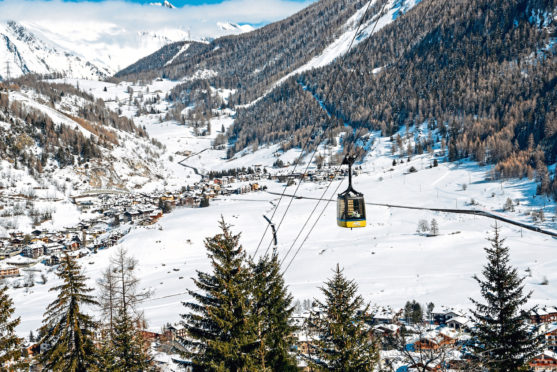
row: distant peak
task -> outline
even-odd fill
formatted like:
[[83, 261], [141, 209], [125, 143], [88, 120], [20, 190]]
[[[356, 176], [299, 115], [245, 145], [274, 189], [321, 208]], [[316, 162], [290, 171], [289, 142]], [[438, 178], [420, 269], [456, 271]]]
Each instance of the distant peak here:
[[237, 23], [225, 22], [217, 22], [217, 26], [220, 30], [229, 31], [249, 32], [254, 30], [254, 27], [248, 24], [243, 25], [235, 24]]
[[149, 5], [155, 6], [159, 6], [171, 9], [177, 8], [175, 6], [168, 1], [166, 0], [163, 1], [165, 2], [158, 2], [150, 3]]

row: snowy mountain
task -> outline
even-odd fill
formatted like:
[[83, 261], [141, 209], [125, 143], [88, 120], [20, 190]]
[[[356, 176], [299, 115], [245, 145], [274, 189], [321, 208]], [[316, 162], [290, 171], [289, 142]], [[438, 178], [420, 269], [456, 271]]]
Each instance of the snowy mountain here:
[[172, 42], [189, 39], [189, 31], [182, 29], [165, 29], [149, 31], [133, 32], [114, 24], [98, 22], [68, 23], [46, 20], [40, 22], [28, 23], [8, 22], [0, 25], [0, 63], [2, 63], [1, 75], [5, 77], [9, 63], [11, 78], [29, 73], [48, 74], [58, 73], [67, 77], [97, 79], [109, 76], [122, 67], [147, 55]]
[[[141, 88], [126, 84], [117, 85], [108, 83], [74, 79], [72, 86], [61, 80], [51, 81], [47, 83], [30, 78], [18, 79], [17, 84], [9, 87], [0, 85], [0, 135], [6, 143], [0, 149], [0, 161], [5, 161], [8, 167], [26, 173], [33, 184], [62, 185], [58, 182], [66, 179], [68, 190], [77, 191], [93, 188], [112, 188], [130, 190], [139, 190], [143, 188], [157, 188], [163, 178], [168, 185], [174, 171], [166, 171], [166, 161], [161, 158], [165, 152], [161, 145], [151, 140], [143, 129], [137, 126], [126, 115], [132, 116], [129, 110], [135, 108], [129, 98], [135, 94], [149, 100], [156, 96], [159, 87], [173, 86], [172, 82], [159, 82], [151, 87], [154, 93], [142, 92]], [[88, 93], [92, 87], [103, 93], [107, 103], [103, 103]], [[150, 108], [164, 109], [164, 102]]]
[[27, 28], [15, 22], [0, 23], [0, 77], [5, 78], [13, 78], [30, 72], [49, 75], [58, 74], [93, 79], [105, 77], [111, 74], [111, 69], [102, 63], [93, 62], [75, 53], [37, 36]]
[[168, 1], [166, 0], [162, 3], [158, 2], [150, 3], [149, 5], [155, 6], [159, 6], [171, 9], [175, 9], [176, 7]]
[[217, 26], [219, 30], [228, 31], [234, 31], [240, 33], [249, 32], [254, 30], [256, 29], [252, 26], [248, 24], [240, 25], [235, 23], [227, 22], [219, 22], [218, 21]]

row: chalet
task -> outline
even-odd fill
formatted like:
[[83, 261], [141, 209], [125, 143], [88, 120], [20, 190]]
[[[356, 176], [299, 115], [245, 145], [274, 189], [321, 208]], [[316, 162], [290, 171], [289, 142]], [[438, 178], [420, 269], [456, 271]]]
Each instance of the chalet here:
[[373, 316], [372, 321], [373, 324], [392, 324], [397, 323], [399, 319], [402, 314], [402, 309], [396, 311], [392, 309], [388, 308], [382, 308], [377, 310]]
[[459, 317], [463, 316], [464, 314], [459, 311], [457, 311], [453, 309], [442, 309], [439, 311], [434, 311], [431, 313], [432, 319], [435, 324], [442, 325], [446, 325], [448, 320]]
[[139, 211], [135, 210], [129, 210], [124, 213], [124, 217], [126, 221], [130, 222], [134, 222], [140, 219], [142, 215]]
[[373, 327], [373, 334], [379, 336], [384, 337], [389, 336], [391, 337], [399, 334], [401, 326], [394, 324], [378, 324]]
[[23, 247], [22, 254], [23, 256], [35, 259], [45, 254], [44, 248], [44, 244], [42, 243], [36, 242], [34, 243], [29, 245], [24, 248]]
[[535, 371], [557, 371], [557, 353], [547, 350], [541, 353], [534, 358], [529, 362], [529, 366]]
[[537, 324], [546, 323], [557, 322], [557, 308], [553, 306], [548, 306], [546, 307], [534, 309], [532, 313], [530, 314], [532, 323]]
[[45, 265], [50, 266], [54, 266], [60, 264], [60, 256], [59, 254], [55, 254], [55, 255], [48, 256], [43, 262]]
[[11, 277], [15, 277], [20, 275], [19, 268], [15, 267], [4, 266], [0, 266], [0, 279]]
[[49, 255], [56, 254], [61, 252], [65, 249], [64, 245], [63, 245], [59, 243], [49, 243], [44, 245], [44, 253], [45, 255]]
[[10, 265], [23, 268], [24, 267], [29, 267], [34, 266], [37, 262], [37, 261], [31, 258], [18, 255], [20, 256], [15, 256], [7, 260], [6, 260], [8, 265]]
[[147, 342], [154, 342], [159, 340], [161, 335], [158, 333], [145, 330], [141, 330], [141, 334], [144, 341]]
[[446, 322], [447, 327], [448, 327], [455, 330], [464, 330], [468, 327], [469, 321], [470, 323], [469, 319], [463, 316], [457, 316], [450, 319]]
[[414, 344], [414, 348], [417, 350], [436, 350], [446, 346], [449, 347], [454, 346], [456, 342], [456, 339], [447, 335], [443, 333], [437, 333], [431, 332], [431, 333], [423, 336], [418, 339]]
[[557, 323], [553, 323], [543, 331], [545, 339], [545, 346], [549, 349], [555, 352], [557, 352]]
[[159, 209], [154, 211], [149, 214], [149, 218], [152, 223], [154, 223], [160, 219], [163, 215], [162, 210]]

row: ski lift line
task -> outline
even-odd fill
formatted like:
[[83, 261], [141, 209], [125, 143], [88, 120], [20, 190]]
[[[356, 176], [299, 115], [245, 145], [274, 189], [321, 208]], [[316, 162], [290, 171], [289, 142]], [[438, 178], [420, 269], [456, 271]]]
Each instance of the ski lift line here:
[[169, 298], [179, 296], [190, 293], [186, 291], [186, 292], [177, 293], [159, 297], [153, 298], [147, 297], [136, 302], [140, 303], [145, 302], [152, 301]]
[[[316, 219], [300, 245], [289, 262], [285, 269], [284, 269], [282, 273], [283, 277], [284, 275], [287, 271], [302, 248], [307, 241], [311, 233], [312, 232], [319, 221], [321, 217], [324, 213], [329, 204], [334, 199], [328, 199], [325, 205], [320, 213]], [[339, 183], [335, 189], [333, 195], [335, 195], [338, 191], [342, 182], [339, 182]], [[327, 188], [332, 184], [330, 182]], [[287, 258], [285, 258], [282, 263], [284, 263], [286, 259]], [[319, 201], [318, 201], [317, 205], [321, 202]]]
[[[347, 50], [347, 52], [343, 57], [341, 61], [341, 67], [343, 67], [346, 59], [349, 54], [362, 26], [370, 8], [374, 0], [369, 0], [365, 10]], [[292, 175], [294, 173], [303, 156], [305, 150], [311, 139], [311, 134], [305, 142], [300, 153], [300, 155], [291, 173]], [[329, 98], [338, 79], [340, 69], [335, 73], [333, 81], [325, 97], [325, 100]], [[257, 246], [254, 256], [256, 256], [267, 232], [270, 225], [267, 225]], [[280, 222], [276, 228], [277, 233], [291, 205], [293, 199], [291, 199], [282, 217]], [[271, 216], [271, 220], [273, 219], [283, 198], [282, 194]], [[330, 117], [327, 125], [320, 138], [326, 133], [332, 122]], [[317, 147], [313, 153], [304, 173], [306, 173], [317, 150]], [[315, 121], [311, 128], [310, 134], [314, 132], [317, 126], [318, 121]], [[382, 6], [381, 11], [377, 14], [382, 14], [387, 3], [386, 1]], [[373, 28], [372, 33], [375, 29], [380, 18], [378, 16]], [[352, 70], [348, 79], [348, 83], [352, 78], [355, 71]], [[342, 97], [346, 91], [348, 84], [346, 84], [341, 95]], [[272, 243], [270, 243], [266, 250], [265, 255], [267, 255]], [[300, 185], [300, 182], [297, 186], [294, 194], [296, 194]], [[287, 186], [285, 186], [283, 191], [285, 194]], [[361, 53], [359, 57], [361, 58]]]
[[[324, 199], [325, 195], [327, 192], [330, 185], [330, 182], [329, 184], [325, 189], [319, 199], [315, 198], [315, 200], [319, 200], [318, 201], [315, 205], [310, 214], [310, 217], [306, 219], [303, 225], [300, 229], [297, 235], [286, 253], [283, 258], [282, 263], [284, 263], [295, 245], [298, 240], [309, 222], [311, 218], [319, 206], [322, 200], [331, 200], [329, 199]], [[339, 182], [339, 186], [337, 187], [337, 191], [338, 189], [344, 180], [344, 179]], [[302, 198], [304, 197], [297, 196], [297, 198]]]
[[[335, 84], [338, 79], [339, 72], [344, 66], [345, 59], [351, 49], [353, 44], [366, 17], [370, 7], [371, 1], [369, 1], [365, 12], [361, 19], [347, 52], [344, 56], [340, 68], [336, 73], [333, 82], [325, 96], [325, 102], [329, 99]], [[372, 29], [369, 37], [359, 54], [356, 66], [359, 66], [362, 58], [363, 54], [371, 43], [368, 40], [370, 40], [376, 28], [387, 3], [388, 1], [384, 2]], [[350, 81], [353, 77], [355, 75], [356, 69], [351, 69], [348, 81], [344, 86], [341, 92], [340, 97], [344, 96], [347, 90]], [[280, 228], [289, 210], [294, 198], [291, 198], [287, 207], [277, 227], [277, 233]], [[319, 139], [318, 143], [324, 138], [330, 128], [332, 121], [332, 115], [322, 133], [318, 138]], [[317, 147], [312, 153], [307, 165], [305, 172], [306, 174], [317, 151]], [[294, 194], [296, 194], [303, 180], [301, 180], [296, 187]], [[266, 256], [271, 246], [271, 242], [269, 244], [264, 255]], [[310, 219], [314, 212], [312, 212], [306, 221]], [[306, 142], [306, 146], [312, 136], [310, 136]], [[312, 128], [312, 134], [315, 127], [315, 122]], [[303, 150], [300, 156], [300, 161], [303, 154]], [[275, 211], [278, 210], [278, 203]], [[285, 186], [284, 192], [286, 192], [286, 188]], [[256, 252], [257, 253], [259, 246]]]
[[[322, 216], [328, 204], [333, 200], [329, 200], [320, 214], [317, 218], [296, 252], [288, 264], [287, 268], [289, 268], [291, 264], [296, 257], [316, 225], [319, 220]], [[361, 136], [363, 131], [361, 126], [356, 133], [355, 138], [351, 141], [349, 145], [347, 154], [350, 154], [353, 145], [358, 141]], [[416, 30], [421, 26], [426, 16], [429, 12], [431, 5], [433, 1], [429, 1], [425, 10], [417, 25]], [[401, 53], [395, 65], [399, 63], [404, 55], [404, 53]], [[371, 116], [372, 112], [370, 111], [367, 116], [365, 121], [368, 121]], [[394, 90], [391, 94], [390, 99], [386, 102], [390, 102], [394, 96]], [[326, 189], [328, 189], [332, 183], [334, 179], [331, 179]], [[409, 65], [410, 64], [406, 64], [405, 71], [405, 75], [406, 75]], [[443, 3], [443, 7], [446, 7], [448, 0]], [[318, 200], [317, 204], [319, 204], [322, 199], [316, 199]], [[308, 221], [313, 214], [313, 213], [308, 217]], [[285, 269], [282, 274], [286, 273]], [[441, 11], [439, 14], [443, 14]], [[283, 258], [283, 263], [285, 260]], [[338, 185], [337, 188], [338, 191]]]
[[[557, 233], [534, 226], [510, 219], [501, 215], [482, 210], [472, 209], [439, 208], [431, 207], [424, 207], [395, 204], [386, 203], [366, 202], [366, 205], [401, 209], [422, 210], [455, 214], [475, 215], [493, 219], [536, 232], [557, 238]], [[297, 196], [295, 198], [311, 200], [321, 200], [319, 197]], [[334, 201], [334, 199], [324, 199], [329, 202]], [[276, 194], [276, 193], [269, 191], [266, 192], [270, 194]]]

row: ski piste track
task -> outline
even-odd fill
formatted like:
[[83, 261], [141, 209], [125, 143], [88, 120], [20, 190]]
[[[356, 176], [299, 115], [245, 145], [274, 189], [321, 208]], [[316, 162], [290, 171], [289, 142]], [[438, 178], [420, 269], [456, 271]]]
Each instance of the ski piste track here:
[[[456, 214], [460, 214], [481, 216], [513, 225], [526, 229], [550, 236], [557, 239], [557, 233], [552, 231], [546, 230], [536, 226], [534, 226], [516, 221], [510, 219], [490, 212], [474, 209], [455, 209], [437, 208], [427, 207], [409, 206], [393, 204], [383, 203], [365, 202], [366, 205], [392, 208], [433, 211], [436, 212], [442, 212]], [[299, 199], [315, 200], [319, 200], [327, 202], [335, 202], [335, 200], [329, 199], [322, 199], [315, 197], [311, 197], [289, 194], [285, 194], [268, 191], [266, 192], [270, 194], [280, 196], [291, 197]]]

